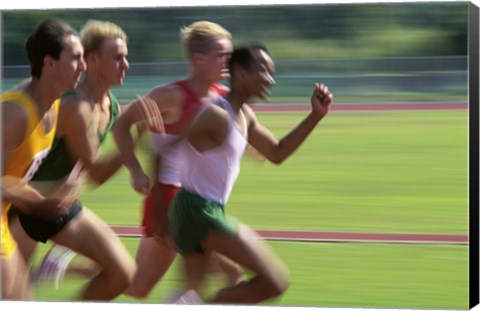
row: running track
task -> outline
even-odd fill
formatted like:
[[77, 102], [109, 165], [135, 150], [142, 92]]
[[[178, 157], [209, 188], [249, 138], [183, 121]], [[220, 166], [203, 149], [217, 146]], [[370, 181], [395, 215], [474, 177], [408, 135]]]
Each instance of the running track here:
[[[410, 243], [457, 244], [464, 245], [469, 243], [469, 237], [465, 234], [446, 234], [378, 233], [350, 232], [310, 231], [278, 230], [257, 230], [257, 232], [263, 239], [278, 241], [327, 242], [364, 242], [387, 243]], [[397, 103], [347, 104], [334, 104], [331, 110], [344, 111], [403, 110], [447, 110], [468, 109], [468, 104], [464, 102], [442, 102], [440, 103]], [[257, 112], [302, 112], [309, 111], [311, 106], [307, 104], [256, 104], [251, 107]], [[112, 226], [113, 230], [120, 236], [127, 237], [141, 237], [141, 228], [133, 226]]]
[[[280, 241], [313, 242], [365, 242], [388, 243], [407, 243], [424, 244], [428, 243], [439, 244], [468, 244], [468, 235], [456, 234], [416, 234], [394, 233], [372, 233], [350, 232], [305, 231], [285, 230], [257, 230], [256, 232], [263, 238], [267, 240]], [[141, 237], [141, 228], [134, 226], [111, 226], [117, 235], [124, 237]]]

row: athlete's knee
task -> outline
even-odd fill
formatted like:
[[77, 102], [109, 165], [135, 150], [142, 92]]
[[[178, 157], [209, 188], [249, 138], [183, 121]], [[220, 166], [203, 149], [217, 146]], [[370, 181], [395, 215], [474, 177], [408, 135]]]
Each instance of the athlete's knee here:
[[290, 285], [290, 279], [288, 270], [283, 267], [277, 271], [274, 276], [268, 277], [265, 280], [265, 289], [264, 294], [266, 295], [266, 299], [276, 298], [282, 295], [286, 292]]
[[277, 280], [270, 280], [266, 279], [262, 287], [262, 291], [261, 295], [263, 296], [263, 300], [271, 299], [276, 298], [284, 294], [288, 288], [289, 286], [289, 282], [287, 279]]
[[116, 274], [110, 274], [109, 280], [109, 284], [111, 284], [120, 291], [125, 291], [131, 284], [133, 280], [133, 273], [129, 270], [124, 269], [120, 269], [119, 271], [118, 269]]
[[10, 259], [1, 258], [0, 263], [2, 265], [1, 270], [0, 286], [1, 292], [0, 290], [1, 297], [5, 299], [18, 300], [28, 300], [32, 299], [32, 293], [30, 281], [29, 277], [28, 272], [23, 266], [21, 255], [17, 249]]
[[137, 270], [137, 266], [133, 260], [129, 260], [125, 262], [124, 263], [120, 270], [120, 275], [122, 276], [122, 280], [130, 285], [133, 281]]
[[119, 260], [111, 265], [108, 270], [104, 270], [108, 275], [109, 279], [109, 283], [113, 285], [117, 288], [124, 290], [128, 288], [133, 281], [136, 271], [136, 265], [133, 260], [125, 259]]
[[133, 279], [130, 283], [129, 287], [125, 290], [124, 294], [133, 297], [137, 299], [146, 299], [149, 295], [151, 291], [156, 284], [156, 282], [148, 277], [137, 268], [137, 271], [133, 278]]
[[290, 285], [290, 280], [288, 277], [284, 277], [286, 278], [283, 278], [279, 281], [276, 283], [275, 290], [276, 290], [275, 292], [276, 296], [275, 297], [282, 295], [286, 292]]
[[129, 287], [125, 290], [124, 294], [131, 297], [138, 299], [143, 299], [141, 300], [148, 298], [152, 288], [142, 287], [143, 286], [138, 286], [138, 284], [131, 283]]

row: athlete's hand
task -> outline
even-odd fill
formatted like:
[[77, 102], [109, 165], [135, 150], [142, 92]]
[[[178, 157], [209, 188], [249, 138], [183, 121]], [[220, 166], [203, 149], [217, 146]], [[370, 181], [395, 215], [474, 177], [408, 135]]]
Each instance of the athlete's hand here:
[[32, 215], [36, 215], [45, 219], [57, 219], [65, 214], [76, 198], [75, 196], [49, 197], [45, 197], [28, 183], [18, 178], [11, 176], [2, 176], [2, 195], [4, 200], [10, 202], [25, 213]]
[[147, 96], [138, 96], [137, 103], [134, 107], [136, 107], [137, 120], [142, 120], [140, 127], [145, 127], [154, 132], [165, 133], [165, 128], [162, 115], [160, 110], [157, 104], [154, 100]]
[[331, 105], [333, 101], [333, 94], [329, 90], [327, 86], [323, 84], [315, 83], [313, 93], [311, 97], [312, 112], [321, 118], [325, 116], [329, 112]]
[[135, 172], [131, 172], [131, 180], [132, 186], [137, 193], [141, 194], [146, 195], [149, 193], [150, 189], [150, 179], [143, 171], [139, 170]]

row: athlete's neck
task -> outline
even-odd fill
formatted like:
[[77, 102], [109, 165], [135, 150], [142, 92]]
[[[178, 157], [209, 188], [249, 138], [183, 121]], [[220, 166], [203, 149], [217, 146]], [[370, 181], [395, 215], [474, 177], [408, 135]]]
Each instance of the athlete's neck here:
[[239, 93], [237, 89], [232, 88], [230, 92], [226, 95], [226, 99], [230, 104], [235, 113], [238, 113], [244, 103], [246, 103], [249, 98], [249, 96], [244, 92], [240, 92]]
[[38, 108], [40, 115], [41, 115], [47, 111], [49, 111], [56, 99], [60, 97], [62, 90], [60, 90], [53, 83], [49, 82], [45, 79], [32, 78], [30, 82], [26, 84], [24, 90], [31, 98], [35, 103]]
[[100, 78], [98, 75], [90, 73], [86, 71], [84, 77], [78, 84], [78, 89], [84, 92], [87, 97], [94, 103], [102, 103], [107, 96], [110, 85]]

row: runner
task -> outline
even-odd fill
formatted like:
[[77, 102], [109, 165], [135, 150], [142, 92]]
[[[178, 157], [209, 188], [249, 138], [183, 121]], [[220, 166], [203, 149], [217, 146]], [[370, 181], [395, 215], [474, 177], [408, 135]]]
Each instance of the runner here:
[[[130, 288], [124, 293], [137, 298], [146, 298], [153, 288], [165, 274], [174, 260], [177, 252], [170, 242], [168, 231], [168, 209], [170, 202], [181, 186], [177, 172], [179, 168], [177, 161], [178, 156], [175, 148], [163, 148], [178, 137], [187, 128], [195, 114], [203, 107], [204, 103], [224, 94], [229, 90], [217, 82], [228, 77], [227, 61], [232, 49], [231, 34], [218, 24], [206, 21], [199, 21], [181, 29], [180, 34], [190, 65], [191, 70], [189, 75], [186, 79], [153, 88], [147, 96], [151, 98], [161, 107], [167, 107], [164, 117], [166, 134], [151, 133], [152, 146], [156, 154], [156, 180], [144, 203], [142, 224], [143, 234], [137, 252], [136, 260], [138, 268], [137, 273]], [[212, 270], [219, 270], [226, 274], [228, 283], [233, 285], [239, 282], [243, 275], [241, 268], [229, 260], [218, 255], [212, 263]]]
[[27, 184], [50, 149], [53, 141], [57, 124], [59, 106], [56, 100], [62, 92], [75, 86], [85, 68], [83, 57], [83, 49], [77, 33], [65, 21], [49, 19], [40, 23], [34, 30], [25, 43], [31, 70], [31, 78], [16, 88], [2, 94], [2, 187], [1, 244], [1, 298], [7, 300], [25, 300], [33, 297], [27, 266], [9, 230], [8, 213], [12, 203], [25, 212], [49, 218], [62, 214], [71, 201], [66, 197], [62, 200], [42, 196]]
[[[272, 133], [257, 120], [253, 111], [246, 103], [253, 97], [266, 98], [269, 94], [269, 89], [274, 83], [274, 64], [265, 47], [256, 45], [234, 49], [229, 63], [231, 90], [225, 99], [219, 99], [223, 108], [213, 105], [204, 110], [194, 121], [185, 139], [180, 142], [178, 154], [182, 163], [180, 177], [182, 188], [173, 201], [169, 212], [172, 234], [176, 245], [185, 260], [187, 274], [191, 289], [197, 288], [202, 279], [201, 271], [204, 271], [209, 254], [217, 252], [233, 260], [253, 272], [254, 276], [247, 281], [222, 289], [211, 299], [207, 299], [209, 303], [237, 303], [247, 304], [258, 303], [282, 295], [288, 287], [288, 275], [287, 268], [262, 239], [250, 228], [225, 214], [224, 209], [240, 170], [240, 161], [248, 143], [272, 163], [280, 164], [294, 152], [314, 129], [318, 123], [329, 111], [333, 97], [326, 86], [316, 83], [311, 98], [312, 111], [281, 140], [277, 140]], [[198, 304], [202, 302], [193, 290], [189, 290], [176, 303]]]
[[[98, 183], [103, 183], [123, 165], [119, 154], [103, 158], [98, 158], [100, 145], [105, 139], [121, 109], [116, 98], [109, 89], [122, 84], [128, 67], [127, 37], [121, 28], [110, 22], [91, 20], [86, 24], [81, 33], [87, 67], [84, 78], [75, 89], [64, 93], [61, 98], [59, 119], [54, 146], [33, 178], [34, 186], [43, 193], [50, 195], [63, 188], [74, 194], [78, 198], [87, 175]], [[67, 213], [55, 219], [44, 219], [20, 211], [19, 220], [24, 230], [33, 240], [43, 242], [50, 240], [66, 247], [93, 260], [99, 266], [99, 272], [90, 279], [79, 298], [83, 300], [110, 300], [121, 294], [129, 285], [135, 272], [135, 264], [128, 251], [108, 224], [77, 200], [69, 206]], [[72, 258], [62, 250], [58, 259]]]

